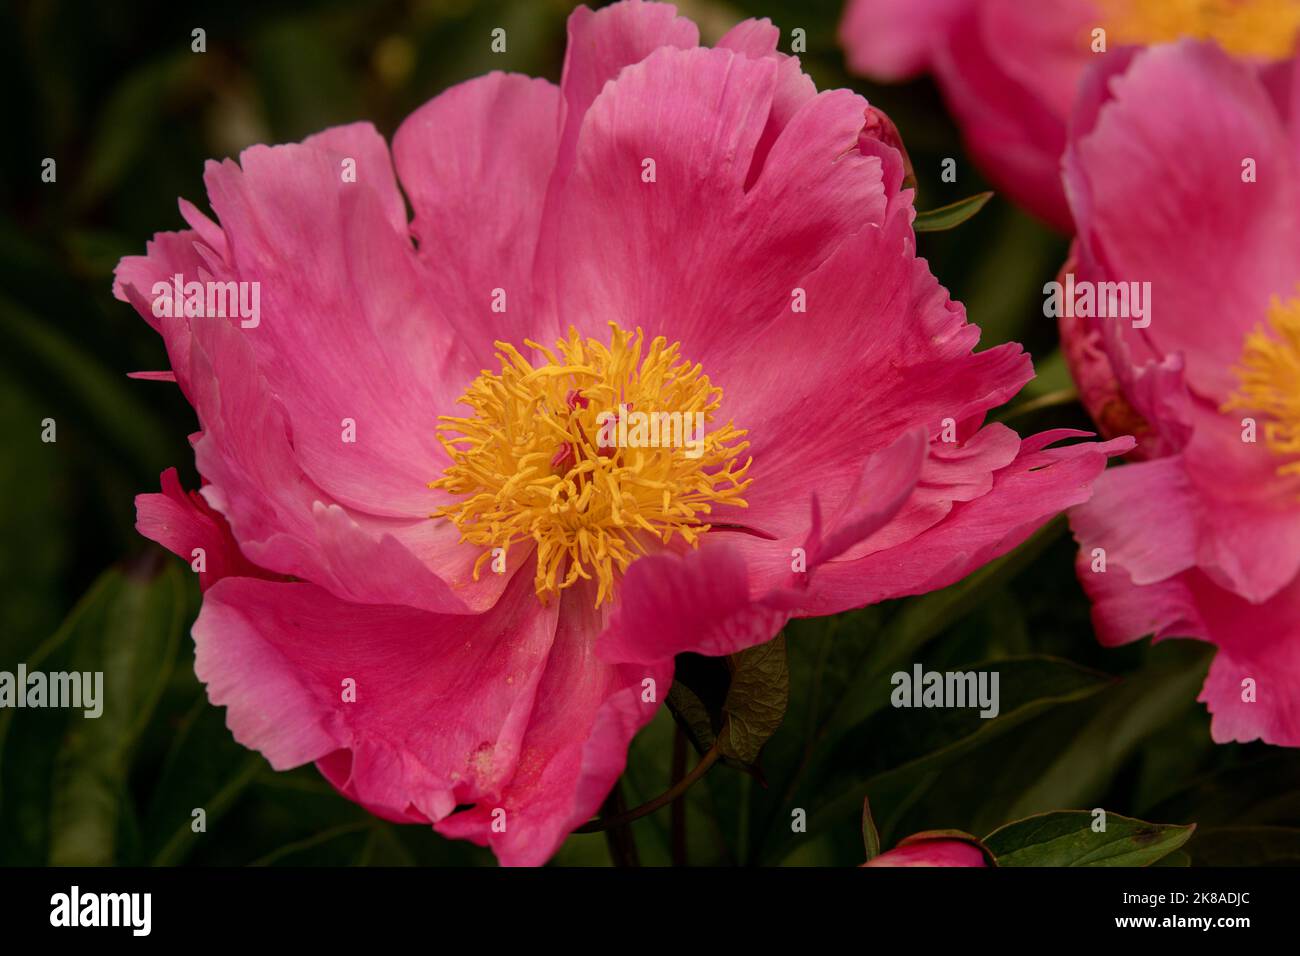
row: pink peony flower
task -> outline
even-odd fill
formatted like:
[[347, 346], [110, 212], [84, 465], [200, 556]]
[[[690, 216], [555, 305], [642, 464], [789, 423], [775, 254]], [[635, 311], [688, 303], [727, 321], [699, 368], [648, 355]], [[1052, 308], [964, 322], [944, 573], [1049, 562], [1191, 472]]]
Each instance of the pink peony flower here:
[[[194, 459], [206, 482], [196, 503], [166, 473], [163, 493], [138, 497], [139, 531], [186, 558], [205, 546], [210, 583], [194, 630], [197, 672], [237, 739], [281, 770], [312, 761], [342, 793], [389, 820], [430, 823], [441, 833], [491, 846], [503, 864], [539, 864], [596, 811], [624, 767], [628, 742], [668, 693], [676, 653], [728, 654], [770, 639], [791, 616], [829, 613], [947, 585], [1017, 544], [1052, 515], [1086, 499], [1106, 460], [1132, 443], [1049, 445], [1081, 433], [1057, 430], [1027, 439], [983, 419], [1032, 377], [1029, 358], [1012, 344], [973, 354], [978, 334], [917, 257], [901, 160], [865, 101], [845, 89], [818, 93], [766, 21], [742, 22], [711, 49], [698, 47], [696, 25], [657, 3], [574, 11], [561, 85], [498, 72], [449, 89], [405, 120], [389, 148], [369, 124], [333, 128], [295, 145], [253, 147], [204, 171], [215, 221], [182, 200], [188, 231], [155, 235], [145, 255], [122, 260], [114, 289], [163, 335], [176, 382], [198, 414]], [[260, 284], [258, 319], [186, 315], [172, 279]], [[687, 443], [648, 445], [618, 431], [652, 412], [705, 424]]]
[[[1128, 57], [1134, 48], [1189, 37], [1215, 40], [1231, 53], [1261, 65], [1290, 58], [1300, 29], [1300, 0], [1053, 0], [1044, 3], [1019, 0], [850, 0], [839, 30], [851, 70], [890, 82], [932, 71], [967, 138], [970, 152], [996, 186], [1061, 231], [1071, 231], [1070, 209], [1060, 183], [1060, 160], [1066, 144], [1068, 123], [1083, 74], [1100, 57]], [[1103, 53], [1094, 31], [1105, 30]]]
[[973, 837], [963, 838], [948, 831], [933, 831], [915, 834], [900, 841], [894, 849], [884, 852], [860, 866], [868, 867], [989, 867], [988, 858]]
[[1213, 738], [1300, 746], [1300, 114], [1300, 60], [1270, 77], [1234, 61], [1213, 45], [1188, 41], [1139, 53], [1121, 77], [1102, 70], [1091, 79], [1064, 168], [1077, 228], [1075, 282], [1150, 281], [1149, 327], [1124, 319], [1062, 319], [1062, 333], [1083, 393], [1103, 429], [1113, 417], [1139, 422], [1138, 461], [1105, 473], [1092, 500], [1071, 513], [1072, 526], [1080, 545], [1079, 574], [1094, 603], [1093, 617], [1100, 640], [1112, 646], [1149, 635], [1199, 638], [1219, 649], [1199, 699], [1211, 710]]

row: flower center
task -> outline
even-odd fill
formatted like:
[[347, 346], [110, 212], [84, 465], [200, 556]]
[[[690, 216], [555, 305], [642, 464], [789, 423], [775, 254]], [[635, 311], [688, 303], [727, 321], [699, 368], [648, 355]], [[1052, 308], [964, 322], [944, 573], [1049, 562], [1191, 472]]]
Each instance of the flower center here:
[[452, 460], [442, 478], [429, 484], [462, 498], [431, 516], [452, 520], [464, 541], [487, 548], [475, 564], [475, 580], [488, 560], [500, 572], [512, 545], [531, 539], [537, 548], [535, 591], [543, 603], [580, 580], [597, 580], [596, 606], [610, 597], [615, 581], [652, 541], [668, 544], [676, 533], [692, 547], [711, 526], [705, 521], [715, 505], [743, 506], [750, 459], [738, 467], [738, 457], [749, 445], [731, 423], [708, 430], [723, 394], [696, 365], [680, 357], [679, 345], [657, 336], [645, 350], [641, 329], [632, 334], [612, 323], [609, 345], [571, 331], [551, 350], [526, 339], [524, 344], [546, 358], [535, 366], [509, 343], [495, 342], [501, 372], [483, 371], [460, 400], [473, 410], [469, 417], [440, 416], [437, 436]]
[[[1261, 325], [1246, 336], [1240, 364], [1233, 369], [1241, 385], [1222, 407], [1222, 411], [1249, 410], [1264, 418], [1263, 431], [1266, 445], [1276, 454], [1284, 456], [1300, 456], [1300, 297], [1284, 303], [1275, 297], [1267, 314], [1272, 333]], [[1300, 474], [1300, 459], [1281, 464], [1277, 470], [1280, 475]]]
[[1099, 0], [1104, 24], [1112, 41], [1122, 44], [1147, 45], [1173, 41], [1182, 37], [1214, 40], [1226, 51], [1235, 55], [1271, 60], [1291, 57], [1300, 27], [1300, 0]]

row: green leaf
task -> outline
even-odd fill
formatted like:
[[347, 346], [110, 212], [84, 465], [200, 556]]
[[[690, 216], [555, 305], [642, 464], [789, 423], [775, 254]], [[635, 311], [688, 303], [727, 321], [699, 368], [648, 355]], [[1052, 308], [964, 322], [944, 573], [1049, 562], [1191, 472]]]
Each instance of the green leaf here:
[[166, 685], [185, 621], [187, 606], [183, 573], [169, 561], [159, 575], [147, 577], [148, 572], [109, 570], [93, 600], [75, 616], [71, 670], [103, 673], [103, 714], [95, 720], [74, 715], [56, 760], [51, 818], [50, 862], [54, 865], [104, 865], [117, 860], [114, 836], [130, 806], [124, 798], [133, 744], [147, 723]]
[[1193, 834], [1196, 824], [1186, 826], [1153, 824], [1107, 812], [1105, 832], [1093, 832], [1094, 815], [1089, 811], [1067, 810], [1038, 815], [1008, 824], [991, 833], [983, 842], [1001, 866], [1138, 867], [1150, 865], [1182, 847]]
[[1188, 852], [1198, 866], [1300, 866], [1300, 829], [1293, 827], [1269, 826], [1199, 828], [1194, 839], [1188, 845]]
[[1018, 397], [1024, 400], [1031, 400], [1072, 388], [1074, 384], [1064, 353], [1061, 348], [1057, 347], [1043, 359], [1034, 359], [1034, 378], [1029, 381], [1021, 391]]
[[674, 683], [666, 698], [668, 708], [697, 751], [703, 753], [717, 744], [723, 761], [732, 767], [752, 774], [758, 773], [754, 764], [762, 747], [782, 723], [789, 700], [790, 679], [784, 634], [770, 641], [725, 658], [709, 658], [693, 654], [678, 655]]
[[1077, 713], [1069, 727], [1059, 726], [1049, 751], [1045, 740], [1040, 742], [1044, 760], [1036, 755], [1025, 765], [1034, 771], [1005, 802], [998, 820], [1018, 818], [1064, 806], [1093, 806], [1102, 799], [1119, 769], [1125, 765], [1143, 742], [1187, 710], [1199, 710], [1194, 699], [1203, 682], [1213, 650], [1198, 642], [1174, 641], [1151, 647], [1144, 668], [1113, 684], [1095, 698], [1088, 713]]
[[[218, 825], [222, 817], [266, 765], [264, 758], [237, 743], [226, 726], [224, 708], [211, 707], [204, 693], [200, 693], [176, 734], [150, 802], [143, 825], [146, 852], [153, 865], [171, 865], [182, 861], [198, 841], [218, 839]], [[204, 810], [205, 831], [195, 833], [193, 826], [195, 808]]]
[[681, 680], [675, 680], [670, 689], [665, 702], [675, 719], [685, 732], [696, 750], [702, 753], [712, 748], [716, 738], [711, 715], [707, 706], [697, 693]]
[[[933, 765], [994, 737], [1021, 722], [1053, 705], [1084, 699], [1114, 682], [1111, 676], [1057, 658], [1034, 656], [978, 662], [956, 668], [963, 671], [996, 672], [999, 676], [999, 711], [995, 716], [983, 718], [978, 707], [899, 708], [889, 707], [845, 737], [834, 763], [858, 776], [885, 774], [916, 764]], [[891, 691], [887, 686], [879, 690], [888, 702]]]
[[96, 132], [87, 149], [86, 160], [74, 193], [74, 202], [83, 206], [92, 204], [108, 192], [136, 167], [138, 158], [156, 141], [166, 113], [167, 102], [194, 88], [200, 80], [202, 58], [196, 58], [185, 51], [151, 62], [129, 74], [113, 87], [99, 115]]
[[57, 401], [53, 411], [66, 409], [94, 427], [96, 435], [111, 449], [115, 460], [126, 459], [147, 472], [156, 474], [171, 455], [171, 440], [145, 398], [139, 398], [124, 376], [108, 373], [97, 360], [60, 332], [54, 324], [43, 320], [0, 296], [0, 333], [18, 361], [41, 372]]
[[773, 640], [731, 656], [734, 670], [724, 705], [724, 722], [719, 738], [719, 747], [722, 754], [749, 766], [755, 762], [763, 746], [781, 724], [789, 699], [789, 675], [784, 634], [778, 634]]
[[1300, 820], [1300, 752], [1293, 750], [1270, 751], [1250, 762], [1237, 762], [1184, 786], [1171, 796], [1162, 800], [1146, 811], [1147, 815], [1165, 819], [1196, 820], [1205, 828], [1246, 826], [1291, 825]]
[[357, 862], [361, 866], [416, 866], [415, 859], [402, 843], [397, 834], [398, 826], [390, 824], [376, 824]]
[[[968, 314], [979, 323], [981, 348], [1032, 338], [1042, 322], [1042, 287], [1045, 276], [1054, 276], [1068, 254], [1068, 243], [1009, 202], [987, 210], [972, 227], [930, 238], [927, 248], [949, 239], [961, 244], [961, 259], [934, 268], [954, 290], [954, 296], [964, 303]], [[1070, 384], [1068, 369], [1060, 368], [1065, 374], [1057, 379], [1057, 388]]]
[[982, 209], [993, 196], [993, 192], [989, 191], [980, 193], [948, 205], [923, 212], [918, 212], [914, 224], [914, 232], [933, 232], [950, 230], [967, 221]]
[[965, 617], [1036, 559], [1054, 541], [1065, 533], [1068, 523], [1059, 516], [1042, 527], [1016, 550], [988, 564], [951, 586], [907, 601], [880, 634], [867, 635], [871, 653], [841, 694], [839, 702], [824, 726], [822, 735], [830, 740], [869, 718], [888, 704], [889, 675], [914, 659], [921, 648]]
[[[1152, 767], [1152, 774], [1165, 773], [1164, 786], [1194, 775], [1197, 757], [1212, 747], [1204, 708], [1194, 701], [1205, 667], [1196, 663], [1208, 649], [1197, 641], [1168, 641], [1152, 646], [1127, 648], [1125, 654], [1140, 653], [1144, 663], [1086, 699], [1056, 707], [1017, 729], [946, 764], [933, 784], [903, 806], [903, 802], [920, 783], [923, 773], [904, 775], [873, 786], [869, 795], [880, 812], [881, 837], [887, 844], [893, 834], [907, 834], [938, 820], [954, 821], [973, 833], [985, 833], [1009, 821], [1066, 807], [1095, 807], [1117, 802], [1125, 812], [1168, 822], [1202, 821], [1197, 812], [1152, 810], [1152, 802], [1129, 796], [1137, 765], [1147, 774], [1141, 755], [1150, 749], [1172, 758], [1173, 748], [1190, 755], [1193, 763]], [[1180, 735], [1162, 737], [1172, 721], [1180, 726]], [[988, 767], [1006, 767], [1009, 771], [990, 775]]]
[[1047, 410], [1079, 403], [1078, 391], [1071, 385], [1055, 391], [1042, 393], [1036, 397], [1025, 396], [1027, 400], [1004, 409], [995, 416], [995, 420], [1004, 423], [1012, 421]]
[[[791, 809], [784, 801], [811, 760], [830, 744], [819, 740], [819, 731], [843, 695], [845, 687], [870, 653], [870, 636], [878, 633], [889, 609], [873, 606], [832, 617], [793, 620], [785, 628], [787, 660], [790, 676], [790, 701], [781, 727], [764, 746], [762, 762], [766, 787], [741, 789], [728, 786], [729, 774], [712, 775], [705, 782], [715, 795], [717, 819], [741, 822], [743, 802], [746, 833], [737, 832], [734, 847], [743, 863], [751, 860], [739, 852], [742, 845], [750, 852], [758, 851], [766, 840], [782, 830], [781, 819], [789, 819]], [[844, 863], [862, 862], [853, 842], [841, 848], [846, 855]], [[834, 859], [820, 859], [820, 864], [835, 864]]]
[[123, 839], [135, 844], [136, 828], [128, 796], [127, 778], [134, 746], [166, 685], [187, 615], [186, 582], [175, 564], [166, 564], [159, 573], [153, 568], [110, 569], [102, 575], [55, 634], [26, 661], [28, 671], [101, 673], [99, 717], [85, 717], [85, 710], [46, 708], [24, 710], [6, 709], [0, 716], [0, 756], [4, 756], [0, 808], [0, 830], [16, 834], [14, 857], [28, 859], [39, 853], [54, 865], [105, 865], [129, 856]]
[[[827, 763], [827, 771], [816, 789], [808, 789], [808, 827], [810, 835], [843, 820], [859, 806], [868, 788], [879, 782], [934, 771], [1048, 709], [1088, 697], [1112, 683], [1108, 676], [1053, 657], [1006, 658], [963, 666], [961, 670], [998, 671], [1000, 707], [997, 717], [981, 718], [977, 708], [887, 709], [845, 735]], [[769, 862], [780, 861], [798, 841], [798, 837], [784, 835], [772, 854], [765, 855]], [[890, 690], [888, 680], [874, 691], [888, 704]]]
[[[915, 662], [922, 649], [955, 627], [1002, 590], [1067, 531], [1065, 519], [1059, 517], [1047, 523], [1016, 550], [980, 568], [961, 581], [939, 591], [830, 618], [796, 621], [790, 623], [792, 672], [805, 674], [790, 706], [797, 727], [801, 723], [802, 739], [794, 742], [786, 729], [775, 736], [768, 750], [784, 759], [773, 766], [790, 766], [783, 783], [757, 795], [762, 808], [755, 815], [753, 839], [756, 854], [768, 863], [782, 860], [795, 843], [788, 834], [788, 826], [778, 826], [795, 807], [808, 808], [826, 799], [828, 766], [838, 752], [840, 739], [889, 706], [890, 674]], [[866, 785], [842, 796], [844, 803], [836, 806], [838, 818], [846, 820], [859, 807]], [[809, 706], [824, 697], [829, 706]], [[883, 833], [889, 829], [884, 817], [879, 821]]]
[[31, 395], [11, 375], [0, 373], [0, 431], [9, 441], [0, 457], [0, 498], [7, 502], [22, 502], [22, 507], [5, 507], [0, 514], [0, 539], [7, 543], [0, 551], [0, 607], [4, 608], [5, 627], [0, 632], [0, 666], [10, 670], [15, 661], [24, 660], [57, 628], [68, 608], [62, 585], [78, 549], [71, 531], [76, 524], [68, 506], [69, 487], [75, 480], [56, 444], [45, 445], [39, 442], [38, 426], [50, 409]]
[[682, 728], [697, 751], [702, 754], [712, 747], [724, 723], [723, 709], [731, 681], [732, 669], [728, 658], [708, 657], [692, 653], [684, 653], [676, 656], [674, 682], [665, 701], [675, 721]]
[[250, 866], [332, 866], [351, 865], [365, 858], [369, 842], [377, 824], [371, 820], [358, 820], [331, 828], [277, 848], [253, 861]]
[[869, 799], [864, 798], [862, 814], [862, 829], [865, 852], [865, 860], [869, 861], [880, 854], [881, 850], [880, 836], [871, 813]]

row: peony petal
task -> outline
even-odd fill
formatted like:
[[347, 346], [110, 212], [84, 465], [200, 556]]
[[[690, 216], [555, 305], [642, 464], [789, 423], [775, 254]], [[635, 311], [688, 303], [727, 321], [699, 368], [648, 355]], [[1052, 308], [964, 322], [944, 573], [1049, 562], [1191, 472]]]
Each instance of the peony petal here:
[[760, 20], [748, 20], [740, 22], [718, 41], [716, 47], [734, 50], [753, 58], [771, 58], [779, 65], [771, 109], [764, 130], [755, 149], [744, 187], [748, 190], [760, 174], [772, 147], [798, 110], [817, 94], [815, 83], [802, 69], [799, 59], [776, 51], [781, 32], [765, 18]]
[[1198, 531], [1197, 563], [1222, 586], [1253, 602], [1263, 602], [1289, 584], [1300, 572], [1300, 475], [1280, 476], [1276, 470], [1280, 460], [1263, 442], [1243, 442], [1242, 413], [1226, 414], [1199, 401], [1193, 405], [1194, 433], [1182, 455], [1196, 496], [1192, 506]]
[[1015, 36], [1051, 34], [1051, 23], [1027, 27], [1035, 17], [1052, 18], [1057, 5], [1016, 5], [1016, 14], [1003, 14], [1004, 5], [985, 2], [965, 7], [934, 52], [934, 67], [947, 103], [958, 118], [967, 144], [977, 163], [999, 191], [1007, 193], [1039, 217], [1062, 231], [1069, 231], [1071, 219], [1059, 176], [1059, 161], [1066, 144], [1066, 116], [1052, 105], [1064, 100], [1057, 72], [1026, 82], [1022, 77], [1028, 70], [1017, 62], [1027, 41], [1011, 42], [999, 31], [1009, 23]]
[[1082, 551], [1090, 556], [1097, 547], [1104, 551], [1106, 568], [1122, 568], [1137, 586], [1153, 583], [1187, 570], [1196, 564], [1196, 530], [1193, 517], [1194, 493], [1181, 457], [1175, 456], [1109, 470], [1097, 478], [1091, 499], [1070, 511], [1070, 524]]
[[961, 840], [945, 839], [921, 839], [903, 843], [891, 850], [877, 856], [861, 866], [868, 867], [988, 867], [988, 862], [983, 851], [974, 843]]
[[1217, 743], [1260, 740], [1278, 746], [1300, 746], [1300, 642], [1295, 641], [1300, 613], [1300, 579], [1296, 579], [1266, 602], [1251, 603], [1220, 587], [1197, 569], [1145, 586], [1135, 585], [1123, 569], [1108, 568], [1105, 574], [1092, 572], [1086, 554], [1081, 553], [1077, 565], [1079, 577], [1093, 603], [1093, 619], [1100, 641], [1110, 647], [1153, 635], [1157, 640], [1173, 637], [1193, 638], [1212, 642], [1219, 647], [1199, 698], [1213, 715], [1210, 732]]
[[1107, 458], [1123, 454], [1134, 446], [1131, 437], [1103, 443], [1082, 443], [1047, 449], [1045, 445], [1075, 433], [1049, 432], [1023, 440], [1017, 460], [994, 474], [994, 486], [986, 495], [955, 505], [947, 517], [911, 540], [855, 560], [830, 561], [813, 576], [799, 616], [829, 614], [893, 598], [922, 593], [950, 585], [986, 563], [1013, 549], [1053, 516], [1090, 498], [1092, 484], [1105, 466]]
[[[598, 97], [586, 115], [573, 174], [555, 201], [549, 226], [555, 238], [544, 245], [538, 270], [552, 282], [549, 301], [560, 321], [603, 340], [610, 319], [627, 328], [642, 327], [682, 343], [682, 352], [712, 375], [735, 344], [752, 334], [756, 323], [790, 312], [793, 289], [849, 234], [871, 221], [883, 221], [886, 204], [879, 157], [865, 157], [854, 148], [864, 122], [865, 101], [844, 90], [821, 94], [801, 105], [772, 146], [761, 173], [748, 191], [744, 187], [777, 90], [779, 67], [774, 59], [753, 59], [724, 49], [663, 49], [625, 71]], [[641, 180], [644, 159], [655, 160], [655, 182]]]
[[199, 234], [193, 231], [157, 233], [146, 245], [146, 255], [124, 257], [115, 268], [113, 289], [115, 297], [130, 304], [162, 337], [177, 382], [186, 398], [192, 402], [191, 389], [187, 376], [190, 365], [190, 338], [188, 321], [182, 318], [154, 316], [155, 288], [158, 282], [171, 289], [177, 273], [189, 279], [196, 278], [206, 270], [206, 262], [200, 250], [202, 246]]
[[698, 29], [693, 21], [678, 15], [673, 5], [628, 0], [593, 11], [585, 6], [575, 7], [567, 22], [567, 43], [561, 83], [564, 112], [559, 154], [557, 164], [562, 179], [574, 161], [578, 138], [588, 110], [607, 83], [617, 78], [625, 67], [638, 63], [662, 47], [689, 49], [699, 45]]
[[1092, 604], [1092, 621], [1099, 641], [1106, 646], [1118, 646], [1150, 636], [1160, 639], [1171, 637], [1206, 637], [1206, 632], [1188, 582], [1196, 576], [1196, 572], [1188, 572], [1172, 578], [1145, 585], [1135, 585], [1123, 567], [1108, 567], [1104, 573], [1093, 571], [1090, 552], [1081, 551], [1076, 562], [1077, 574]]
[[888, 82], [909, 79], [929, 67], [933, 46], [947, 34], [960, 13], [975, 0], [849, 0], [839, 28], [839, 40], [845, 48], [849, 67], [855, 72]]
[[[1150, 325], [1144, 333], [1160, 355], [1183, 352], [1189, 386], [1204, 399], [1219, 405], [1237, 385], [1231, 369], [1239, 358], [1246, 333], [1264, 320], [1271, 297], [1293, 295], [1300, 272], [1300, 183], [1284, 171], [1292, 162], [1289, 139], [1265, 91], [1249, 67], [1234, 62], [1214, 46], [1186, 41], [1137, 54], [1127, 72], [1110, 83], [1112, 99], [1098, 110], [1094, 127], [1079, 131], [1065, 166], [1084, 253], [1113, 280], [1151, 282]], [[1260, 171], [1257, 183], [1242, 182], [1243, 157], [1254, 158]], [[1214, 321], [1195, 321], [1200, 315], [1214, 315]]]
[[1211, 729], [1215, 742], [1262, 740], [1272, 745], [1300, 747], [1300, 642], [1297, 638], [1300, 615], [1300, 579], [1296, 579], [1266, 603], [1252, 604], [1207, 582], [1196, 589], [1197, 603], [1206, 631], [1220, 648], [1198, 700], [1205, 702], [1213, 717]]
[[507, 825], [503, 832], [492, 827], [494, 807], [483, 805], [449, 816], [436, 824], [439, 832], [490, 846], [504, 865], [539, 865], [547, 860], [574, 828], [591, 819], [624, 769], [630, 738], [654, 716], [672, 681], [672, 660], [646, 665], [606, 663], [594, 654], [593, 635], [599, 632], [602, 614], [594, 609], [594, 589], [583, 583], [563, 595], [556, 635], [537, 694], [515, 775], [499, 803]]
[[[471, 373], [456, 385], [463, 389], [481, 367], [495, 368], [492, 343], [499, 338], [518, 343], [525, 334], [552, 341], [564, 330], [556, 328], [544, 332], [533, 304], [532, 269], [547, 186], [555, 163], [560, 112], [560, 92], [552, 83], [513, 74], [494, 73], [454, 86], [417, 110], [401, 124], [393, 140], [394, 159], [415, 213], [412, 229], [429, 284], [423, 293], [442, 306], [442, 314], [459, 333], [470, 360], [461, 371]], [[504, 311], [494, 311], [496, 289], [504, 291]], [[446, 406], [441, 413], [457, 414]]]
[[461, 543], [450, 523], [431, 521], [426, 514], [403, 519], [383, 519], [356, 512], [342, 513], [338, 503], [303, 474], [295, 457], [284, 416], [257, 369], [255, 358], [243, 331], [227, 323], [218, 322], [195, 325], [189, 377], [194, 383], [194, 403], [205, 431], [195, 445], [196, 465], [210, 483], [201, 491], [209, 504], [226, 517], [245, 554], [263, 568], [315, 582], [343, 598], [362, 603], [390, 603], [399, 595], [422, 609], [455, 613], [489, 608], [504, 587], [503, 575], [487, 575], [481, 583], [472, 581], [472, 569], [479, 551]]
[[[809, 578], [815, 581], [821, 567], [889, 521], [908, 498], [920, 476], [926, 449], [924, 433], [913, 429], [880, 453], [869, 456], [845, 499], [830, 503], [824, 527], [819, 499], [812, 498], [808, 538], [771, 541], [747, 535], [710, 531], [699, 548], [683, 555], [666, 552], [641, 558], [630, 566], [620, 586], [619, 601], [596, 647], [605, 660], [644, 663], [669, 660], [678, 653], [691, 652], [715, 656], [733, 653], [769, 640], [804, 601]], [[794, 571], [795, 548], [803, 550], [804, 572]]]
[[783, 626], [800, 597], [793, 587], [773, 590], [754, 598], [750, 592], [751, 571], [741, 551], [733, 542], [725, 542], [680, 555], [665, 553], [639, 558], [628, 570], [620, 586], [619, 604], [596, 648], [605, 660], [647, 664], [671, 659], [677, 653], [688, 651], [713, 656], [725, 655], [768, 641]]
[[[959, 436], [964, 442], [985, 413], [1009, 399], [1033, 376], [1029, 358], [1014, 344], [974, 353], [979, 333], [930, 273], [926, 262], [915, 257], [910, 223], [897, 215], [882, 228], [871, 225], [844, 241], [815, 272], [797, 281], [807, 294], [807, 314], [786, 312], [746, 339], [719, 379], [725, 393], [721, 416], [748, 430], [754, 483], [746, 494], [750, 506], [740, 522], [779, 537], [804, 531], [808, 514], [806, 496], [789, 494], [791, 488], [807, 487], [830, 499], [844, 494], [867, 455], [893, 442], [902, 431], [921, 426], [936, 442], [935, 469], [951, 454], [940, 448], [947, 418], [961, 426]], [[1005, 465], [1015, 450], [1009, 447], [1000, 458], [995, 454], [984, 471]], [[849, 391], [827, 383], [854, 382]]]
[[[292, 431], [295, 457], [314, 482], [340, 502], [377, 515], [410, 517], [430, 511], [428, 482], [440, 474], [446, 458], [433, 436], [437, 415], [446, 412], [477, 370], [440, 310], [447, 305], [431, 295], [431, 281], [393, 207], [401, 201], [383, 141], [370, 125], [357, 123], [294, 145], [250, 148], [241, 154], [240, 165], [209, 163], [205, 177], [212, 203], [230, 242], [233, 269], [240, 280], [260, 283], [260, 324], [242, 329], [254, 349], [259, 371], [279, 399]], [[344, 176], [348, 159], [357, 161], [355, 182]]]
[[205, 592], [220, 579], [230, 576], [278, 579], [278, 576], [259, 568], [243, 556], [227, 522], [197, 494], [184, 492], [175, 468], [168, 468], [160, 475], [162, 493], [136, 495], [135, 501], [137, 512], [136, 530], [143, 536], [156, 542], [192, 564], [197, 558], [195, 549], [202, 549], [204, 570], [199, 572], [200, 589]]
[[[280, 770], [325, 757], [332, 772], [347, 777], [335, 780], [348, 796], [390, 817], [440, 819], [459, 804], [494, 799], [512, 779], [555, 631], [556, 608], [546, 609], [535, 599], [529, 574], [520, 574], [491, 613], [477, 615], [442, 616], [402, 607], [349, 604], [312, 585], [225, 578], [208, 592], [195, 627], [196, 670], [213, 704], [228, 707], [227, 722], [236, 738]], [[338, 750], [351, 751], [350, 761], [339, 758]], [[355, 699], [347, 700], [350, 679]]]

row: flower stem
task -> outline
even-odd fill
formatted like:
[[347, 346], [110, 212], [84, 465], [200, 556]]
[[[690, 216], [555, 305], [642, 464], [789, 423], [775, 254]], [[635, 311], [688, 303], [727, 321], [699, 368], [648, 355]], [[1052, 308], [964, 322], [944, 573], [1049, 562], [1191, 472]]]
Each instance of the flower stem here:
[[[684, 793], [672, 802], [671, 815], [671, 857], [673, 866], [687, 866], [687, 807]], [[681, 726], [677, 726], [675, 730], [670, 783], [672, 787], [678, 785], [685, 775], [687, 754], [686, 755], [687, 741], [685, 733]]]
[[[625, 826], [616, 826], [606, 830], [606, 839], [612, 862], [617, 867], [636, 867], [640, 865], [635, 839], [631, 829]], [[616, 817], [627, 811], [621, 777], [615, 784], [602, 808], [602, 814], [611, 817]]]
[[644, 804], [633, 809], [613, 816], [603, 816], [578, 828], [573, 832], [582, 833], [600, 832], [612, 828], [621, 827], [653, 812], [672, 802], [687, 791], [716, 762], [720, 755], [716, 743], [679, 782], [668, 790]]

